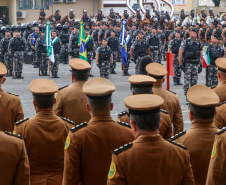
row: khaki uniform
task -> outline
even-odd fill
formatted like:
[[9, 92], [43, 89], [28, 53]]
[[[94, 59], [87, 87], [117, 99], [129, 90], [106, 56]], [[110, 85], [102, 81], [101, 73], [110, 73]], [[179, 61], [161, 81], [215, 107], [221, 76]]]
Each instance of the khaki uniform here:
[[77, 124], [79, 124], [90, 120], [90, 115], [86, 110], [87, 97], [86, 96], [82, 91], [83, 84], [87, 81], [77, 81], [71, 85], [59, 91], [58, 92], [56, 96], [56, 103], [54, 106], [54, 113], [58, 116], [62, 116], [67, 118], [71, 120]]
[[178, 134], [178, 133], [183, 131], [184, 127], [182, 112], [180, 104], [179, 97], [173, 93], [166, 90], [161, 87], [163, 86], [154, 86], [153, 89], [153, 94], [158, 95], [164, 99], [164, 103], [161, 107], [161, 109], [163, 109], [169, 112], [171, 122], [173, 123], [173, 132], [174, 134]]
[[134, 137], [130, 129], [119, 124], [113, 121], [110, 116], [94, 116], [89, 122], [88, 124], [84, 123], [74, 128], [72, 128], [66, 143], [65, 146], [65, 155], [64, 172], [63, 185], [78, 185], [79, 183], [82, 185], [106, 185], [109, 168], [111, 161], [111, 151], [125, 144], [134, 140]]
[[[160, 134], [164, 139], [168, 139], [173, 136], [172, 129], [171, 121], [170, 120], [169, 113], [161, 109], [160, 111], [160, 115], [163, 120], [162, 124], [160, 128]], [[128, 110], [127, 110], [119, 114], [118, 115], [118, 121], [119, 121], [130, 124], [130, 119], [129, 115]]]
[[208, 173], [207, 178], [206, 185], [225, 185], [226, 183], [226, 177], [225, 173], [226, 169], [226, 147], [225, 149], [226, 143], [226, 135], [225, 128], [223, 128], [223, 129], [216, 133], [215, 139], [211, 156]]
[[217, 87], [212, 88], [215, 93], [219, 96], [220, 100], [220, 102], [222, 102], [226, 101], [226, 92], [225, 94], [226, 90], [226, 80], [221, 82], [216, 86]]
[[195, 123], [191, 125], [191, 127], [186, 133], [184, 132], [173, 138], [171, 139], [173, 140], [177, 143], [179, 143], [187, 147], [189, 151], [191, 159], [191, 163], [194, 175], [194, 177], [196, 185], [205, 185], [208, 169], [211, 153], [212, 148], [214, 140], [215, 134], [217, 132], [217, 128], [212, 125], [214, 124], [210, 123]]
[[194, 179], [192, 169], [190, 162], [190, 157], [188, 151], [178, 144], [169, 142], [165, 140], [158, 134], [154, 135], [142, 135], [137, 138], [133, 143], [125, 145], [125, 146], [114, 151], [112, 157], [112, 161], [108, 177], [107, 185], [151, 185], [149, 184], [158, 185], [194, 185]]
[[10, 94], [5, 92], [0, 88], [0, 126], [0, 130], [4, 131], [13, 132], [14, 127], [13, 124], [14, 123], [24, 118], [24, 115], [20, 99], [15, 95]]
[[[24, 139], [27, 150], [28, 155], [30, 164], [30, 177], [31, 185], [61, 185], [62, 183], [64, 164], [64, 147], [66, 139], [68, 134], [69, 126], [64, 120], [54, 115], [53, 111], [40, 111], [33, 117], [24, 121], [19, 122], [15, 124], [15, 133], [21, 135]], [[74, 126], [69, 123], [71, 127]]]
[[3, 185], [29, 185], [29, 164], [28, 159], [25, 148], [24, 142], [21, 138], [17, 138], [20, 136], [16, 136], [13, 134], [9, 133], [5, 133], [1, 131], [0, 132], [0, 180], [0, 184]]
[[223, 102], [219, 104], [216, 108], [216, 115], [215, 115], [213, 123], [214, 125], [215, 126], [219, 128], [222, 128], [226, 126], [226, 104], [225, 104], [226, 102]]

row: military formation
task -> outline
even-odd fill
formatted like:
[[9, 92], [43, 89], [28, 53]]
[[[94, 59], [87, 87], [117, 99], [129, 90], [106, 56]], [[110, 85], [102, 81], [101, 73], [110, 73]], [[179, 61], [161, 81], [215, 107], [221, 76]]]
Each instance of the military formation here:
[[[226, 118], [225, 114], [226, 106], [226, 63], [225, 52], [222, 46], [225, 39], [225, 31], [220, 22], [211, 22], [211, 26], [206, 25], [207, 17], [203, 9], [200, 16], [202, 24], [182, 26], [186, 18], [182, 9], [180, 17], [180, 23], [176, 24], [175, 30], [170, 30], [167, 23], [161, 24], [161, 14], [156, 11], [156, 20], [153, 25], [147, 24], [142, 25], [142, 17], [138, 9], [135, 17], [136, 23], [128, 24], [125, 29], [128, 61], [122, 68], [130, 84], [131, 96], [124, 97], [124, 103], [127, 109], [119, 113], [116, 121], [110, 116], [114, 106], [112, 96], [117, 89], [110, 79], [110, 74], [117, 74], [116, 63], [121, 60], [120, 53], [121, 28], [117, 21], [118, 17], [111, 8], [107, 23], [101, 24], [104, 17], [101, 11], [95, 16], [97, 24], [88, 27], [89, 18], [85, 10], [82, 19], [85, 24], [85, 33], [87, 53], [87, 61], [79, 58], [80, 48], [78, 44], [79, 40], [79, 27], [75, 22], [75, 17], [71, 9], [68, 16], [68, 24], [60, 24], [61, 16], [58, 8], [52, 18], [55, 25], [51, 25], [51, 32], [55, 61], [51, 63], [48, 56], [45, 42], [45, 11], [41, 8], [38, 22], [29, 23], [23, 28], [19, 26], [2, 26], [0, 48], [1, 59], [0, 66], [0, 137], [0, 184], [7, 185], [91, 185], [148, 185], [152, 184], [187, 185], [217, 185], [226, 183], [225, 171], [226, 165], [225, 160]], [[31, 61], [35, 68], [39, 68], [40, 76], [47, 76], [49, 67], [52, 78], [59, 78], [59, 62], [71, 67], [71, 84], [59, 88], [56, 83], [51, 80], [41, 78], [31, 81], [28, 87], [32, 96], [32, 102], [36, 113], [33, 117], [25, 118], [20, 98], [17, 95], [3, 91], [8, 76], [21, 79], [24, 59]], [[161, 62], [166, 59], [166, 51], [175, 54], [173, 66], [175, 74], [174, 85], [183, 85], [181, 81], [182, 72], [184, 72], [184, 94], [186, 98], [191, 126], [189, 130], [184, 130], [184, 121], [180, 101], [177, 94], [162, 87], [168, 72]], [[198, 75], [203, 69], [203, 48], [208, 44], [208, 52], [209, 63], [206, 69], [206, 85], [197, 85]], [[94, 58], [100, 70], [100, 77], [90, 78]], [[135, 63], [134, 76], [128, 73], [130, 61]], [[129, 21], [129, 14], [125, 10], [122, 18]], [[143, 19], [152, 19], [148, 9]], [[190, 17], [195, 18], [194, 10], [191, 10]], [[168, 11], [163, 18], [170, 20]]]

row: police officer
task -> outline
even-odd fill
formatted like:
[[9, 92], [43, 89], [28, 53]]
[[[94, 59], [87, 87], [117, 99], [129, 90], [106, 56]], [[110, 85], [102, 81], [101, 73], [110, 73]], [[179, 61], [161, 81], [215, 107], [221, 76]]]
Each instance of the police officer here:
[[63, 28], [61, 24], [59, 22], [56, 26], [57, 36], [60, 37], [61, 37], [63, 31], [62, 30]]
[[94, 44], [93, 47], [94, 45], [93, 50], [93, 55], [95, 59], [96, 54], [96, 52], [95, 54], [96, 50], [99, 46], [98, 37], [98, 33], [100, 29], [100, 26], [98, 25], [94, 25], [95, 27], [94, 31], [93, 31], [91, 36], [92, 36]]
[[211, 22], [210, 27], [207, 28], [205, 36], [205, 41], [206, 39], [208, 45], [209, 44], [211, 43], [211, 38], [213, 31], [215, 27], [214, 23], [212, 23]]
[[45, 33], [44, 29], [41, 33], [41, 37], [38, 38], [35, 45], [35, 51], [37, 54], [39, 62], [39, 66], [41, 73], [40, 75], [42, 76], [46, 75], [45, 76], [49, 75], [47, 74], [48, 68], [48, 61], [49, 59], [47, 55], [47, 50], [44, 38], [45, 37]]
[[208, 26], [206, 22], [205, 23], [204, 21], [203, 26], [204, 27], [200, 28], [198, 36], [199, 40], [201, 40], [202, 46], [203, 48], [206, 42], [205, 38], [207, 27], [208, 29]]
[[185, 16], [184, 9], [181, 9], [181, 12], [179, 16], [180, 24], [182, 24], [185, 19]]
[[98, 13], [99, 14], [95, 15], [95, 18], [98, 24], [101, 22], [102, 22], [102, 21], [104, 17], [103, 13], [102, 15], [102, 10], [100, 9], [98, 9]]
[[87, 14], [87, 10], [85, 10], [83, 11], [83, 15], [81, 19], [82, 21], [83, 19], [83, 22], [87, 24], [89, 20], [89, 16]]
[[127, 13], [127, 9], [124, 9], [124, 12], [122, 16], [122, 19], [128, 21], [129, 17], [129, 14]]
[[161, 41], [159, 35], [157, 35], [156, 28], [154, 27], [152, 27], [152, 33], [149, 37], [148, 39], [147, 37], [147, 43], [149, 47], [150, 51], [150, 57], [152, 58], [153, 62], [161, 63], [161, 61], [159, 57], [159, 54], [161, 45]]
[[74, 24], [75, 20], [74, 10], [72, 8], [69, 12], [68, 21], [69, 19], [69, 24], [72, 25]]
[[11, 37], [14, 37], [15, 36], [14, 33], [16, 29], [16, 25], [12, 25], [11, 30]]
[[205, 23], [207, 19], [207, 16], [205, 12], [205, 11], [204, 7], [202, 10], [201, 8], [201, 13], [200, 16], [201, 20], [201, 24], [202, 26], [204, 22]]
[[137, 9], [135, 16], [135, 18], [137, 22], [137, 26], [140, 25], [141, 21], [142, 21], [142, 17], [140, 13], [140, 9]]
[[112, 8], [111, 7], [110, 12], [108, 15], [109, 23], [115, 24], [114, 23], [114, 19], [115, 21], [116, 16], [114, 12], [114, 9]]
[[102, 77], [108, 79], [109, 79], [110, 67], [110, 63], [113, 64], [113, 57], [112, 52], [109, 46], [107, 46], [107, 40], [103, 38], [102, 40], [102, 44], [101, 46], [97, 48], [96, 55], [96, 63], [100, 70], [100, 77]]
[[129, 34], [129, 30], [127, 27], [125, 33], [126, 31], [126, 40], [127, 54], [127, 63], [124, 68], [124, 75], [126, 76], [130, 76], [129, 72], [128, 74], [129, 66], [131, 61], [130, 60], [130, 51], [132, 44], [132, 38]]
[[162, 30], [162, 29], [159, 25], [157, 29], [157, 34], [160, 38], [161, 44], [159, 50], [159, 54], [158, 52], [159, 56], [159, 59], [160, 63], [161, 63], [163, 55], [164, 55], [164, 51], [166, 43], [166, 37]]
[[0, 56], [1, 54], [4, 58], [4, 63], [7, 69], [7, 74], [8, 76], [12, 76], [12, 58], [10, 54], [9, 53], [8, 48], [9, 42], [11, 38], [10, 33], [11, 32], [7, 30], [6, 29], [5, 36], [0, 42]]
[[72, 58], [78, 58], [79, 56], [79, 52], [80, 46], [78, 45], [79, 33], [79, 27], [77, 26], [75, 26], [74, 29], [71, 34], [69, 40], [69, 52], [72, 56]]
[[217, 72], [217, 68], [215, 63], [216, 59], [221, 58], [223, 58], [225, 53], [223, 47], [221, 47], [218, 43], [218, 37], [216, 34], [211, 37], [211, 42], [208, 47], [209, 51], [210, 61], [210, 66], [209, 64], [206, 68], [206, 86], [210, 87], [214, 87], [217, 86], [218, 82]]
[[54, 15], [53, 16], [55, 23], [55, 24], [60, 23], [61, 17], [60, 13], [60, 9], [58, 8], [57, 8]]
[[[27, 29], [23, 32], [23, 38], [25, 38], [25, 40], [27, 41], [28, 36], [32, 33], [32, 24], [30, 22], [27, 23]], [[29, 48], [28, 49], [29, 49]], [[29, 50], [30, 51], [30, 50]]]
[[5, 26], [9, 24], [8, 20], [5, 13], [3, 13], [2, 16], [1, 21], [2, 19], [2, 25]]
[[214, 29], [212, 33], [212, 35], [216, 34], [218, 36], [219, 44], [223, 47], [222, 32], [223, 32], [222, 25], [219, 21], [217, 24], [217, 28]]
[[112, 52], [113, 58], [113, 64], [111, 65], [110, 70], [111, 74], [118, 74], [115, 72], [116, 64], [116, 63], [118, 59], [119, 43], [119, 41], [117, 37], [115, 37], [115, 32], [113, 29], [111, 32], [111, 36], [107, 38], [107, 43], [110, 48]]
[[209, 10], [209, 14], [207, 14], [213, 18], [214, 18], [213, 8], [210, 8]]
[[140, 62], [142, 58], [146, 55], [150, 55], [150, 51], [149, 46], [147, 41], [143, 39], [143, 32], [139, 32], [138, 35], [138, 39], [134, 41], [131, 47], [130, 52], [130, 56], [131, 60], [133, 60], [134, 61], [136, 65], [135, 68], [135, 72], [136, 74], [139, 73], [140, 69]]
[[[93, 57], [93, 46], [94, 44], [93, 39], [89, 34], [89, 29], [87, 28], [86, 27], [85, 32], [86, 43], [87, 55], [87, 62], [89, 62], [89, 63], [92, 67]], [[92, 77], [94, 76], [90, 74]]]
[[108, 28], [105, 32], [104, 38], [106, 39], [111, 36], [111, 33], [114, 29], [114, 25], [112, 22], [109, 26], [109, 30]]
[[58, 74], [57, 74], [59, 69], [60, 57], [62, 50], [62, 43], [60, 39], [59, 38], [58, 36], [57, 38], [57, 34], [56, 30], [53, 30], [51, 34], [52, 34], [52, 41], [54, 53], [54, 57], [55, 61], [53, 64], [53, 62], [49, 63], [51, 64], [51, 68], [52, 78], [59, 78]]
[[13, 66], [13, 70], [15, 73], [15, 77], [13, 78], [23, 78], [21, 79], [25, 78], [21, 75], [22, 73], [24, 58], [24, 52], [28, 51], [27, 50], [27, 43], [25, 39], [21, 37], [20, 38], [20, 34], [19, 30], [16, 30], [15, 33], [15, 37], [11, 38], [9, 42], [8, 50], [11, 57], [13, 57], [13, 62], [14, 62]]
[[158, 11], [156, 11], [156, 19], [157, 17], [156, 21], [153, 22], [155, 22], [154, 26], [158, 27], [156, 26], [158, 25], [161, 18], [160, 12]]
[[61, 36], [59, 37], [62, 42], [62, 50], [61, 57], [62, 63], [67, 64], [68, 64], [68, 53], [69, 55], [68, 48], [70, 35], [69, 32], [69, 28], [67, 24], [63, 25], [63, 28]]
[[169, 38], [168, 37], [170, 36], [171, 32], [168, 28], [168, 24], [166, 23], [164, 27], [166, 28], [162, 30], [164, 31], [162, 31], [165, 35], [166, 42], [165, 47], [163, 53], [164, 51], [163, 58], [165, 61], [166, 59], [166, 53], [168, 50]]
[[42, 24], [45, 19], [46, 13], [44, 12], [44, 8], [41, 8], [39, 14], [39, 19], [38, 20], [39, 24]]
[[189, 16], [192, 18], [193, 21], [195, 15], [195, 11], [194, 8], [192, 8]]
[[[195, 30], [194, 28], [190, 30], [190, 38], [186, 39], [187, 40], [182, 41], [181, 45], [179, 49], [179, 64], [184, 73], [184, 94], [186, 95], [189, 88], [190, 87], [197, 84], [198, 78], [198, 70], [200, 65], [202, 65], [203, 57], [202, 47], [201, 42], [197, 39], [197, 35], [196, 28]], [[186, 100], [186, 104], [188, 104], [187, 98]], [[183, 63], [182, 61], [183, 58]]]
[[144, 20], [150, 20], [151, 16], [150, 14], [150, 10], [148, 9], [146, 9], [146, 13], [144, 15]]
[[181, 69], [179, 65], [178, 58], [179, 49], [181, 44], [182, 40], [180, 37], [180, 31], [175, 31], [175, 38], [170, 41], [168, 48], [168, 52], [170, 52], [171, 51], [174, 55], [175, 53], [175, 56], [173, 64], [174, 71], [175, 77], [172, 79], [174, 79], [174, 83], [172, 84], [177, 85], [183, 85], [180, 80], [181, 76]]

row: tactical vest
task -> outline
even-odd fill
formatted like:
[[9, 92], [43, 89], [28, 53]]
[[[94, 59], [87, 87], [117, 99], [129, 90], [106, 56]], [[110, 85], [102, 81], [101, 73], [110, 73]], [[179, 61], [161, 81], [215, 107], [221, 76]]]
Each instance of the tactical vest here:
[[98, 30], [94, 30], [93, 33], [93, 39], [94, 41], [98, 41]]
[[47, 53], [47, 49], [45, 44], [44, 43], [44, 38], [42, 38], [41, 37], [40, 42], [38, 46], [38, 51], [40, 51], [42, 53]]
[[107, 35], [106, 39], [107, 38], [111, 36], [111, 30], [109, 29], [106, 35]]
[[205, 28], [203, 28], [203, 30], [201, 34], [201, 39], [205, 39], [205, 34], [207, 29]]
[[216, 29], [216, 33], [215, 33], [218, 37], [219, 40], [222, 40], [221, 33], [222, 35], [222, 29]]
[[146, 14], [146, 18], [149, 19], [151, 18], [150, 14]]
[[183, 54], [183, 58], [186, 60], [192, 59], [196, 60], [200, 59], [200, 57], [199, 44], [196, 43], [189, 39], [190, 40], [186, 40], [186, 46], [187, 46], [184, 51]]
[[171, 50], [173, 54], [178, 55], [179, 50], [182, 40], [182, 39], [177, 40], [179, 39], [175, 39], [174, 38], [173, 43]]
[[211, 11], [210, 16], [214, 17], [214, 12], [213, 14]]
[[97, 20], [100, 21], [103, 19], [103, 15], [102, 14], [98, 14], [97, 16]]
[[56, 21], [60, 21], [61, 17], [61, 15], [59, 14], [55, 14], [55, 18], [54, 16], [55, 20]]
[[215, 48], [213, 44], [209, 44], [209, 48], [210, 62], [211, 65], [215, 65], [215, 60], [218, 58], [222, 57], [221, 49], [220, 45], [217, 45]]
[[160, 49], [158, 48], [159, 46], [159, 40], [158, 36], [151, 36], [149, 40], [149, 43], [148, 43], [151, 48], [155, 50]]
[[71, 14], [69, 15], [70, 19], [72, 19], [76, 16], [73, 14]]
[[44, 12], [40, 12], [40, 16], [44, 17], [39, 19], [44, 20], [45, 20], [46, 13]]
[[118, 48], [118, 42], [116, 38], [110, 37], [109, 36], [108, 45], [110, 47], [112, 51], [116, 51]]
[[181, 16], [180, 16], [182, 20], [182, 22], [185, 18], [185, 14], [181, 14]]
[[25, 35], [25, 36], [26, 41], [28, 37], [32, 32], [32, 30], [26, 30]]
[[190, 14], [193, 19], [195, 15], [194, 13], [193, 13]]
[[13, 46], [12, 46], [14, 51], [24, 51], [24, 44], [22, 38], [18, 38], [14, 37], [14, 39]]
[[88, 16], [87, 15], [83, 15], [83, 22], [87, 22], [88, 20]]
[[128, 13], [124, 13], [125, 19], [128, 19], [129, 18], [129, 14]]
[[110, 50], [106, 47], [101, 46], [99, 53], [99, 60], [106, 61], [110, 60], [110, 55], [111, 57], [110, 53]]
[[147, 55], [147, 52], [146, 41], [143, 40], [143, 41], [138, 40], [137, 43], [137, 44], [134, 49], [134, 55], [137, 56], [143, 56]]
[[165, 37], [164, 33], [159, 33], [159, 35], [162, 43], [163, 45]]
[[86, 42], [86, 47], [87, 51], [92, 51], [93, 49], [93, 44], [92, 39], [91, 37], [87, 43]]
[[105, 29], [102, 29], [102, 32], [100, 36], [100, 39], [103, 39], [106, 31]]
[[167, 30], [163, 30], [163, 34], [164, 33], [166, 37], [166, 41], [168, 41], [168, 37], [170, 36], [171, 32], [172, 31]]
[[207, 15], [204, 13], [203, 12], [202, 17], [205, 19]]
[[69, 43], [69, 34], [64, 32], [63, 32], [61, 36], [60, 37], [60, 38], [63, 44], [64, 43]]
[[122, 32], [117, 32], [116, 30], [115, 35], [115, 37], [119, 38], [121, 33]]
[[137, 14], [137, 18], [139, 22], [141, 19], [141, 15], [139, 14]]
[[115, 14], [114, 13], [110, 13], [110, 16], [113, 20], [115, 18]]
[[213, 30], [214, 29], [210, 29], [210, 30], [207, 34], [207, 39], [211, 39], [212, 34]]
[[79, 48], [78, 43], [78, 36], [74, 36], [73, 38], [72, 36], [72, 48]]
[[59, 53], [61, 49], [59, 40], [54, 43], [56, 44], [53, 44], [54, 53]]
[[9, 38], [4, 38], [3, 43], [3, 51], [6, 52], [8, 51], [8, 47], [10, 38], [8, 39]]

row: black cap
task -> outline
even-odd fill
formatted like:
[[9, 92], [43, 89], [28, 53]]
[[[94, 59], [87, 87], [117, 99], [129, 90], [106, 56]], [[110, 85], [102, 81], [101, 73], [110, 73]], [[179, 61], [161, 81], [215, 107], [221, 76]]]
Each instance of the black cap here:
[[175, 30], [175, 33], [182, 33], [178, 30]]
[[190, 31], [192, 31], [196, 32], [198, 31], [194, 28], [190, 29]]
[[110, 31], [115, 33], [115, 30], [112, 30]]
[[216, 34], [212, 35], [214, 37], [217, 39], [218, 39], [218, 35]]
[[152, 29], [156, 29], [156, 27], [154, 26], [152, 26]]
[[45, 33], [45, 30], [42, 30], [41, 33]]
[[219, 22], [216, 24], [222, 25], [221, 22]]
[[127, 28], [124, 29], [127, 31], [129, 31], [129, 29]]
[[129, 23], [128, 27], [132, 27], [131, 23], [130, 25]]
[[87, 28], [85, 28], [85, 31], [89, 31], [89, 29]]
[[143, 35], [145, 34], [141, 31], [139, 31], [138, 34], [143, 34]]
[[77, 26], [74, 26], [74, 28], [79, 29], [79, 26], [75, 25]]

